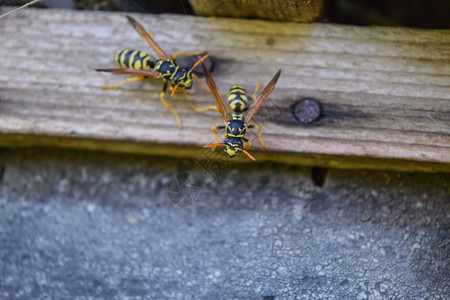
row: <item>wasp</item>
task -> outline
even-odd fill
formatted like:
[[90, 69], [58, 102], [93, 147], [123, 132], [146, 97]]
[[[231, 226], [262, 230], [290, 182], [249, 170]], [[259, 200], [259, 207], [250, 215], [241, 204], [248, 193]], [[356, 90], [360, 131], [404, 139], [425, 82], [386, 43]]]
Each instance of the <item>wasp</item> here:
[[209, 92], [201, 83], [198, 77], [192, 72], [199, 63], [208, 57], [208, 55], [203, 56], [195, 63], [191, 69], [181, 68], [176, 63], [176, 59], [177, 55], [181, 55], [200, 56], [206, 54], [205, 50], [197, 52], [177, 52], [171, 56], [167, 55], [152, 38], [151, 32], [145, 30], [143, 26], [130, 16], [126, 16], [129, 22], [141, 37], [146, 40], [155, 53], [160, 58], [154, 61], [147, 53], [137, 50], [122, 50], [117, 52], [114, 56], [114, 61], [120, 68], [108, 69], [96, 69], [96, 71], [103, 72], [109, 72], [115, 74], [134, 75], [134, 77], [128, 78], [117, 84], [101, 87], [104, 89], [116, 88], [128, 82], [143, 80], [148, 77], [160, 78], [164, 80], [164, 85], [159, 97], [165, 106], [176, 118], [180, 129], [182, 129], [182, 124], [179, 116], [165, 99], [164, 96], [167, 90], [168, 82], [171, 82], [172, 96], [178, 88], [183, 89], [190, 89], [192, 86], [192, 76], [196, 80], [200, 87], [207, 92]]
[[[250, 141], [244, 137], [247, 129], [258, 129], [258, 135], [259, 141], [263, 147], [267, 149], [267, 147], [262, 140], [261, 131], [261, 127], [257, 125], [250, 125], [250, 123], [261, 106], [274, 89], [281, 73], [281, 68], [263, 90], [250, 108], [245, 117], [242, 113], [248, 109], [246, 92], [240, 85], [235, 85], [231, 87], [227, 95], [228, 101], [230, 106], [235, 113], [229, 115], [222, 99], [217, 89], [216, 84], [203, 63], [202, 67], [205, 74], [208, 87], [213, 94], [218, 106], [210, 106], [204, 109], [196, 109], [199, 111], [204, 111], [210, 109], [214, 109], [220, 112], [226, 125], [224, 126], [214, 126], [210, 128], [216, 136], [216, 142], [212, 144], [203, 147], [208, 148], [219, 146], [224, 146], [224, 150], [230, 158], [234, 157], [241, 152], [245, 154], [251, 159], [255, 161], [255, 159], [247, 150], [251, 145]], [[218, 139], [218, 129], [225, 129], [225, 134], [223, 143], [217, 143]], [[256, 93], [261, 83], [261, 81], [255, 90], [253, 98], [255, 98]]]

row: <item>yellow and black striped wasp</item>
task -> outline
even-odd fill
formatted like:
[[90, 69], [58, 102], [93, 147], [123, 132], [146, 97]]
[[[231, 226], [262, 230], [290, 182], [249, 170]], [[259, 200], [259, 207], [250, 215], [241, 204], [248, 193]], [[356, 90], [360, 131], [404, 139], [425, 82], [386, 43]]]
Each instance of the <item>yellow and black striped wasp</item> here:
[[114, 56], [114, 61], [121, 68], [107, 69], [96, 69], [96, 71], [103, 72], [109, 72], [114, 74], [133, 75], [135, 77], [128, 78], [117, 84], [102, 87], [103, 89], [116, 88], [128, 82], [142, 80], [148, 77], [160, 78], [164, 80], [164, 85], [159, 97], [167, 109], [176, 117], [180, 129], [182, 129], [182, 124], [179, 116], [164, 98], [168, 81], [172, 82], [172, 96], [178, 88], [183, 89], [190, 89], [192, 86], [192, 78], [193, 76], [201, 88], [207, 92], [209, 92], [201, 83], [197, 76], [192, 72], [196, 66], [209, 55], [205, 55], [195, 63], [191, 69], [181, 68], [175, 63], [177, 55], [182, 55], [199, 56], [205, 54], [205, 50], [198, 52], [177, 52], [171, 56], [167, 55], [158, 45], [153, 39], [151, 33], [143, 28], [143, 26], [130, 16], [126, 16], [129, 22], [142, 38], [147, 41], [156, 54], [160, 59], [153, 61], [151, 57], [146, 53], [138, 50], [122, 50], [117, 52]]
[[[208, 86], [215, 98], [218, 107], [212, 106], [197, 111], [203, 111], [209, 109], [214, 109], [220, 112], [226, 125], [224, 126], [215, 126], [210, 128], [216, 136], [216, 142], [212, 144], [203, 147], [208, 148], [219, 146], [224, 146], [224, 150], [231, 158], [242, 152], [247, 155], [250, 159], [254, 160], [256, 159], [245, 150], [251, 146], [250, 141], [244, 137], [247, 129], [258, 129], [259, 133], [258, 136], [261, 144], [264, 148], [268, 147], [262, 142], [261, 127], [249, 124], [263, 103], [274, 89], [281, 73], [281, 69], [278, 71], [259, 96], [254, 102], [245, 118], [242, 113], [247, 110], [247, 97], [245, 91], [241, 86], [235, 85], [231, 87], [227, 97], [234, 114], [228, 114], [222, 98], [217, 89], [216, 84], [203, 63], [202, 64]], [[223, 143], [217, 143], [218, 139], [218, 129], [225, 129], [225, 134]], [[246, 144], [244, 147], [244, 141]]]

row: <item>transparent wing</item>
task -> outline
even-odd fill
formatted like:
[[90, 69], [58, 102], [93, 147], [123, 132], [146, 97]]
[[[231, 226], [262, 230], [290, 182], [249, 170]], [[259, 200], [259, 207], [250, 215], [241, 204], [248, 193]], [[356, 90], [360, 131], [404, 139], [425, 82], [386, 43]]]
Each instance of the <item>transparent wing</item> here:
[[206, 79], [208, 86], [210, 90], [213, 94], [220, 112], [221, 113], [225, 123], [229, 122], [229, 116], [225, 106], [223, 100], [218, 91], [215, 83], [209, 72], [205, 66], [203, 62], [202, 61], [202, 66]]
[[257, 112], [266, 99], [274, 89], [277, 82], [279, 78], [281, 73], [281, 68], [275, 75], [272, 79], [267, 85], [257, 99], [253, 104], [245, 118], [245, 122], [247, 125], [250, 123], [254, 116]]
[[136, 21], [136, 20], [129, 16], [126, 16], [128, 20], [141, 37], [145, 39], [158, 56], [164, 60], [168, 60], [172, 58], [164, 52], [153, 39], [151, 33], [145, 30], [141, 24]]
[[96, 69], [97, 72], [109, 72], [114, 74], [133, 75], [139, 76], [154, 77], [159, 77], [159, 75], [157, 72], [149, 70], [128, 69], [119, 68], [111, 69]]

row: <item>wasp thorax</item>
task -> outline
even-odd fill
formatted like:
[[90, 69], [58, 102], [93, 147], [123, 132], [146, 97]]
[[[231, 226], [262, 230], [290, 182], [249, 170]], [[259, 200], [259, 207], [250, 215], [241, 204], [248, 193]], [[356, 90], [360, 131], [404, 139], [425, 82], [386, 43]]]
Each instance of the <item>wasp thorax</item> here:
[[235, 114], [231, 116], [231, 120], [226, 128], [228, 135], [230, 135], [236, 137], [242, 137], [246, 132], [247, 127], [244, 121], [243, 115], [239, 115]]

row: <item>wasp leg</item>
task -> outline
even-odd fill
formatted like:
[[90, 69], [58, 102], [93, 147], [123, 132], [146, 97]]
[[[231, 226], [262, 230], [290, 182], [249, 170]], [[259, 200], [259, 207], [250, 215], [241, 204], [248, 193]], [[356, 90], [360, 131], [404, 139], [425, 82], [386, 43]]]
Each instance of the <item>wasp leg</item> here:
[[193, 76], [196, 81], [198, 85], [201, 89], [207, 93], [211, 93], [211, 91], [203, 85], [196, 74], [192, 74], [192, 78]]
[[247, 145], [244, 146], [244, 149], [247, 149], [251, 147], [251, 142], [246, 138], [242, 138], [244, 142], [246, 142]]
[[258, 129], [259, 133], [258, 134], [258, 138], [260, 143], [263, 147], [267, 149], [268, 148], [264, 143], [262, 139], [262, 136], [261, 127], [257, 125], [249, 125], [248, 128], [251, 128]]
[[167, 87], [167, 82], [165, 82], [164, 85], [162, 92], [160, 94], [160, 98], [163, 103], [168, 110], [176, 117], [179, 127], [179, 129], [182, 129], [182, 125], [181, 120], [179, 116], [171, 107], [168, 102], [164, 99], [164, 95], [166, 91]]
[[141, 77], [133, 77], [126, 79], [119, 83], [111, 85], [106, 86], [102, 86], [102, 89], [111, 89], [116, 88], [128, 82], [139, 81], [139, 80], [143, 80], [146, 78], [143, 76], [139, 76]]
[[219, 112], [221, 111], [215, 106], [213, 105], [208, 106], [204, 108], [198, 108], [194, 105], [192, 105], [194, 111], [199, 112], [204, 112], [208, 110], [215, 110]]
[[[227, 127], [225, 126], [214, 126], [210, 128], [215, 135], [215, 140], [214, 144], [215, 144], [220, 145], [216, 143], [219, 141], [218, 134], [217, 130], [220, 129], [224, 129]], [[214, 150], [215, 150], [216, 146], [215, 146], [211, 149]], [[225, 134], [225, 139], [227, 135], [228, 134]]]
[[252, 96], [253, 101], [256, 101], [256, 95], [262, 83], [262, 80], [260, 80], [254, 91], [253, 95]]
[[227, 127], [225, 126], [214, 126], [212, 127], [211, 128], [212, 132], [215, 134], [216, 140], [215, 138], [215, 143], [219, 142], [218, 141], [218, 134], [217, 130], [220, 129], [224, 129]]
[[203, 51], [195, 52], [177, 52], [172, 56], [172, 60], [176, 60], [176, 56], [179, 55], [193, 56], [197, 56], [205, 54], [208, 51], [204, 50], [201, 50]]

